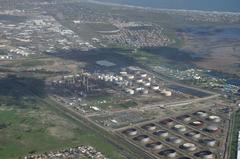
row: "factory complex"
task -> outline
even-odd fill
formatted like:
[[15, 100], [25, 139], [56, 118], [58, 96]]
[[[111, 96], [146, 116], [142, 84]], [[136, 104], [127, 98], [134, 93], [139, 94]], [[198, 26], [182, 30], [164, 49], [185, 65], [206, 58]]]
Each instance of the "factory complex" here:
[[[218, 94], [168, 81], [162, 78], [158, 75], [136, 66], [131, 66], [112, 71], [104, 70], [92, 72], [82, 70], [79, 74], [60, 76], [48, 82], [50, 91], [53, 95], [51, 96], [59, 103], [64, 105], [69, 109], [73, 110], [97, 125], [99, 127], [118, 137], [119, 139], [124, 140], [131, 145], [150, 155], [154, 158], [165, 159], [223, 159], [225, 156], [225, 149], [229, 124], [229, 113], [231, 109], [228, 105], [217, 103], [218, 99]], [[113, 67], [113, 63], [102, 60], [106, 64], [112, 65], [105, 67]]]

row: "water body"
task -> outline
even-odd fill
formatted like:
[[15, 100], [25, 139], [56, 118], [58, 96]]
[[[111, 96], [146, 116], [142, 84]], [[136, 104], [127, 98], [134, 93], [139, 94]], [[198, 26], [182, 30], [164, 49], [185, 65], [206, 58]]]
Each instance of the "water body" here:
[[176, 30], [179, 32], [189, 33], [198, 36], [214, 36], [215, 38], [222, 39], [240, 39], [240, 27], [187, 27], [185, 28]]
[[229, 84], [234, 85], [240, 87], [240, 79], [231, 79], [226, 82]]
[[145, 7], [149, 7], [165, 9], [175, 9], [194, 10], [211, 11], [215, 11], [234, 12], [240, 12], [240, 0], [99, 0], [97, 1], [105, 2], [109, 2], [122, 4], [140, 6]]
[[202, 98], [206, 97], [210, 95], [209, 93], [203, 92], [202, 91], [191, 88], [189, 88], [177, 85], [170, 85], [168, 86], [171, 90], [172, 89], [176, 91], [181, 92], [185, 94], [187, 94], [198, 97]]

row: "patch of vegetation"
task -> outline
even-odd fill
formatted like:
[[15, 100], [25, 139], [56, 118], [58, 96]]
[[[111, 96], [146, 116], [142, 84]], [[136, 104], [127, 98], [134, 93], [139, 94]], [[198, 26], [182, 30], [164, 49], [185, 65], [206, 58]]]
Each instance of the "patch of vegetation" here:
[[45, 102], [50, 99], [44, 98], [45, 93], [42, 92], [44, 88], [44, 82], [33, 78], [24, 78], [13, 76], [9, 76], [0, 80], [0, 101], [1, 99], [0, 110], [0, 158], [9, 159], [15, 159], [29, 154], [40, 153], [62, 149], [79, 145], [90, 145], [94, 147], [105, 154], [110, 158], [114, 158], [118, 159], [122, 158], [120, 151], [117, 147], [97, 133], [91, 130], [82, 124], [60, 112], [53, 107], [56, 103]]
[[135, 102], [131, 100], [127, 101], [122, 101], [121, 97], [119, 97], [108, 95], [103, 95], [101, 96], [97, 96], [87, 97], [86, 99], [86, 103], [89, 105], [97, 106], [101, 108], [102, 109], [116, 109], [114, 108], [123, 109], [127, 109], [131, 107], [136, 107], [138, 104]]
[[238, 144], [238, 134], [240, 130], [240, 110], [237, 111], [232, 114], [232, 124], [233, 124], [231, 129], [230, 130], [229, 137], [229, 141], [228, 145], [229, 147], [229, 151], [230, 159], [236, 159], [237, 155], [238, 148], [237, 150]]
[[120, 108], [128, 109], [128, 108], [137, 106], [138, 104], [134, 101], [129, 101], [122, 103], [118, 104]]
[[156, 55], [149, 53], [145, 51], [139, 50], [137, 50], [137, 51], [131, 54], [130, 56], [131, 56], [138, 62], [142, 64], [146, 64], [156, 66], [156, 65], [160, 65], [166, 62], [167, 61], [162, 58]]
[[[0, 115], [0, 121], [8, 126], [0, 130], [1, 133], [0, 138], [0, 158], [9, 159], [16, 158], [30, 154], [37, 153], [42, 153], [47, 151], [56, 150], [79, 145], [90, 145], [96, 147], [97, 150], [101, 151], [109, 157], [119, 159], [121, 158], [117, 148], [96, 133], [90, 130], [84, 126], [56, 111], [51, 109], [51, 106], [48, 106], [41, 102], [37, 101], [37, 105], [38, 109], [32, 109], [29, 102], [27, 109], [19, 109], [15, 106], [11, 105], [1, 106]], [[19, 102], [23, 104], [23, 101]]]
[[7, 55], [7, 52], [5, 50], [1, 50], [0, 48], [0, 55]]
[[44, 58], [42, 59], [38, 59], [30, 58], [32, 59], [28, 59], [18, 60], [13, 62], [8, 66], [13, 67], [30, 67], [43, 66], [50, 65], [54, 64], [54, 60], [52, 59], [48, 59]]

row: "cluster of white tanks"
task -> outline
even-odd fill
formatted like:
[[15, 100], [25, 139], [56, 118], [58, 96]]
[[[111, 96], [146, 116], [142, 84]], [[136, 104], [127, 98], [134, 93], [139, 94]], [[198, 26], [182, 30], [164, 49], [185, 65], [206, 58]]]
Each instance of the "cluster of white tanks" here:
[[99, 80], [102, 80], [106, 82], [115, 82], [115, 83], [123, 81], [123, 77], [119, 76], [117, 76], [109, 74], [100, 74], [97, 76]]
[[110, 74], [98, 74], [97, 77], [100, 80], [107, 82], [111, 82], [113, 83], [124, 90], [127, 93], [131, 95], [133, 95], [137, 93], [146, 94], [148, 94], [150, 90], [157, 92], [160, 92], [162, 95], [167, 96], [172, 96], [172, 92], [165, 89], [161, 90], [159, 85], [155, 84], [155, 82], [151, 76], [146, 73], [138, 71], [132, 72], [130, 73], [126, 71], [120, 71], [118, 75]]
[[221, 120], [222, 119], [218, 116], [214, 115], [208, 115], [208, 113], [204, 111], [199, 111], [194, 114], [201, 118], [205, 118], [207, 120], [211, 122], [219, 123]]
[[[181, 149], [187, 152], [192, 152], [195, 157], [202, 159], [215, 159], [216, 156], [210, 151], [206, 150], [207, 151], [197, 151], [197, 147], [198, 146], [193, 143], [184, 141], [181, 137], [171, 135], [167, 130], [159, 129], [158, 128], [155, 123], [147, 123], [149, 124], [142, 125], [141, 128], [152, 133], [154, 135], [160, 137], [166, 141], [172, 144], [178, 145], [179, 149]], [[139, 133], [138, 130], [135, 128], [130, 128], [123, 131], [121, 132], [124, 134], [132, 138], [133, 140], [142, 144], [148, 149], [152, 151], [156, 151], [160, 156], [167, 158], [186, 159], [191, 159], [188, 157], [179, 157], [178, 154], [177, 150], [170, 148], [165, 147], [164, 143], [160, 141], [155, 141], [149, 136], [148, 135]], [[193, 130], [185, 133], [184, 134], [185, 136], [193, 138], [199, 141], [205, 145], [211, 147], [215, 146], [217, 143], [217, 141], [213, 139], [201, 138], [201, 133], [195, 130]], [[174, 129], [177, 131], [182, 132], [186, 131], [186, 127], [183, 125], [179, 124], [173, 125], [175, 124], [169, 124], [172, 125], [172, 129]], [[172, 119], [166, 119], [159, 123], [163, 123], [167, 125], [167, 124], [172, 123]], [[189, 116], [184, 115], [182, 119], [184, 119]]]
[[[160, 137], [162, 141], [154, 141], [152, 138], [145, 134], [144, 135], [138, 134], [137, 129], [133, 128], [128, 129], [123, 132], [133, 139], [133, 140], [137, 141], [142, 144], [147, 148], [157, 152], [161, 156], [167, 158], [185, 159], [189, 159], [189, 157], [183, 157], [179, 156], [178, 151], [171, 148], [165, 147], [164, 142], [168, 142], [169, 144], [176, 145], [180, 151], [180, 149], [186, 152], [190, 152], [196, 157], [202, 159], [216, 159], [216, 155], [208, 150], [201, 150], [197, 147], [196, 143], [198, 143], [209, 148], [217, 146], [220, 143], [215, 139], [207, 136], [200, 133], [200, 131], [216, 132], [219, 129], [217, 125], [221, 120], [221, 117], [220, 117], [204, 111], [199, 111], [194, 113], [195, 116], [187, 114], [176, 117], [177, 120], [181, 120], [182, 122], [178, 122], [171, 118], [167, 118], [163, 120], [159, 121], [159, 123], [149, 123], [145, 124], [139, 127], [150, 133], [156, 137]], [[177, 132], [190, 140], [185, 140], [180, 136], [179, 136], [169, 132], [173, 131]], [[191, 128], [185, 125], [189, 124], [197, 127], [200, 126], [199, 130], [189, 129]], [[158, 124], [166, 126], [161, 129]], [[205, 122], [208, 123], [206, 127]]]
[[[211, 124], [209, 125], [208, 126], [204, 128], [204, 130], [210, 133], [214, 133], [218, 131], [219, 130], [219, 126], [218, 128], [217, 123], [221, 122], [221, 117], [214, 115], [210, 115], [205, 111], [198, 111], [194, 113], [194, 114], [200, 118], [204, 119], [209, 123]], [[202, 126], [204, 122], [202, 121], [196, 121], [192, 123], [192, 125], [197, 126]]]

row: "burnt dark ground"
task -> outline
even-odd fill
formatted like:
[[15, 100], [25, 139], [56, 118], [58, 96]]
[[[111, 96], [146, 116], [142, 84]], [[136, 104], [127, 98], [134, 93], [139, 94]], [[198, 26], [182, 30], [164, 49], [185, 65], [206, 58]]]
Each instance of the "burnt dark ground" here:
[[1, 104], [3, 104], [7, 106], [18, 106], [22, 108], [28, 107], [29, 106], [28, 102], [30, 102], [34, 105], [31, 105], [33, 108], [36, 104], [33, 103], [37, 103], [36, 100], [35, 96], [37, 96], [43, 98], [46, 96], [45, 85], [44, 80], [38, 79], [31, 77], [18, 77], [14, 75], [9, 75], [5, 77], [0, 79], [0, 94]]
[[[53, 56], [62, 58], [66, 60], [72, 60], [80, 62], [83, 62], [87, 64], [85, 69], [91, 72], [98, 71], [98, 70], [105, 71], [103, 70], [117, 71], [123, 67], [132, 66], [134, 65], [135, 66], [139, 64], [134, 60], [134, 58], [123, 55], [122, 52], [126, 51], [130, 51], [128, 50], [119, 49], [111, 48], [102, 48], [100, 49], [96, 49], [89, 51], [82, 51], [75, 49], [70, 50], [68, 51], [58, 50], [57, 53], [53, 54], [50, 54]], [[116, 65], [108, 67], [104, 66], [101, 66], [97, 64], [96, 65], [96, 61], [100, 61], [101, 60], [105, 60], [111, 62], [115, 64]]]
[[152, 54], [157, 55], [168, 60], [179, 63], [187, 63], [191, 64], [193, 62], [197, 61], [204, 60], [204, 58], [197, 56], [197, 54], [193, 52], [189, 52], [181, 50], [177, 48], [163, 47], [157, 47], [153, 48], [143, 48], [142, 50]]

